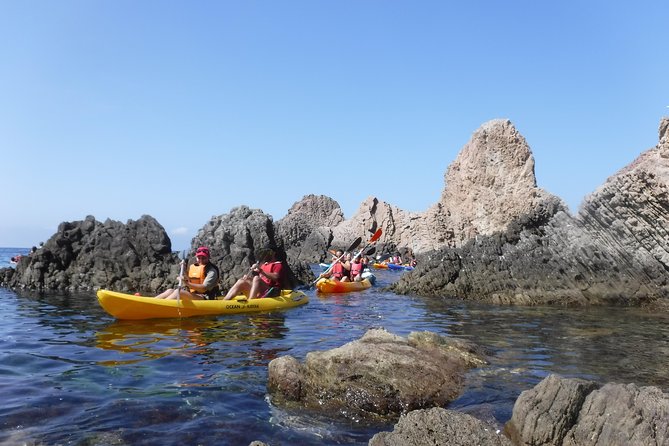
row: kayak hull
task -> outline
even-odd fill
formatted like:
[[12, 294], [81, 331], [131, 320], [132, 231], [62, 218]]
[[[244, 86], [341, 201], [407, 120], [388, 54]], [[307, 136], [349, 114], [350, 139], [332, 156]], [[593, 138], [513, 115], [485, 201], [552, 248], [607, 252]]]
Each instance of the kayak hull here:
[[245, 296], [237, 296], [230, 300], [190, 300], [186, 299], [176, 300], [157, 299], [152, 297], [144, 297], [101, 289], [97, 291], [98, 302], [107, 313], [118, 319], [132, 319], [137, 320], [159, 318], [182, 318], [198, 316], [233, 314], [268, 311], [296, 307], [308, 303], [308, 296], [301, 291], [287, 290], [282, 290], [281, 295], [277, 297], [248, 300]]
[[371, 287], [371, 283], [369, 279], [364, 279], [359, 282], [342, 282], [324, 278], [320, 278], [316, 284], [317, 290], [322, 293], [342, 293], [365, 290]]
[[391, 264], [387, 264], [387, 268], [393, 270], [399, 270], [410, 271], [414, 269], [412, 266], [406, 265]]

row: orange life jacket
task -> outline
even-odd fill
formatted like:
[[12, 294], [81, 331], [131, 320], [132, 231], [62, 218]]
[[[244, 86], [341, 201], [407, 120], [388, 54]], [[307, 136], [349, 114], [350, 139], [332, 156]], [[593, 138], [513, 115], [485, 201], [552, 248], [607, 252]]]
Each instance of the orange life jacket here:
[[[188, 280], [196, 284], [203, 284], [206, 277], [208, 271], [212, 268], [216, 271], [217, 275], [217, 283], [220, 275], [218, 268], [210, 262], [205, 265], [195, 264], [190, 265], [188, 272]], [[205, 294], [210, 298], [214, 298], [218, 295], [219, 289], [216, 282], [216, 285], [211, 289], [204, 293], [197, 291], [190, 287], [190, 293]]]

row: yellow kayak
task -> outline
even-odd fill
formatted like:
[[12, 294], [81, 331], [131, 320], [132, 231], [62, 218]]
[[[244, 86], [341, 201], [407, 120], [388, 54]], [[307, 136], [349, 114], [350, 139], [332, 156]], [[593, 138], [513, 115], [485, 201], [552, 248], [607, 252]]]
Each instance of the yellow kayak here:
[[326, 293], [342, 293], [356, 291], [360, 291], [371, 287], [371, 283], [367, 278], [359, 282], [341, 282], [325, 278], [321, 278], [316, 282], [316, 287], [319, 292]]
[[289, 290], [282, 290], [281, 295], [277, 297], [248, 300], [245, 295], [237, 296], [230, 300], [169, 300], [138, 296], [101, 289], [97, 293], [98, 300], [103, 309], [112, 316], [119, 319], [182, 318], [196, 316], [246, 313], [266, 311], [296, 307], [308, 303], [308, 296], [301, 291]]

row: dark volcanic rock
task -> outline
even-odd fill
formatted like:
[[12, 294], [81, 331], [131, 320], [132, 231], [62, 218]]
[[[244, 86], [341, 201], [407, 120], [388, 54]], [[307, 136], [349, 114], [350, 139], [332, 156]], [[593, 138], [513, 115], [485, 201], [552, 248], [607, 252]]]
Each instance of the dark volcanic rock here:
[[289, 209], [288, 214], [276, 223], [276, 237], [286, 248], [287, 257], [292, 261], [301, 261], [316, 263], [323, 261], [324, 254], [330, 246], [333, 240], [332, 232], [330, 228], [338, 225], [344, 220], [343, 213], [338, 203], [330, 198], [325, 196], [307, 195]]
[[39, 250], [23, 258], [17, 266], [16, 272], [5, 285], [14, 288], [38, 290], [53, 290], [86, 291], [101, 288], [110, 288], [121, 291], [156, 290], [172, 285], [169, 280], [178, 274], [178, 259], [172, 254], [170, 241], [162, 226], [151, 216], [143, 216], [137, 221], [130, 220], [125, 224], [107, 219], [103, 224], [89, 215], [84, 221], [62, 222], [57, 231]]
[[369, 446], [421, 446], [425, 445], [456, 446], [485, 445], [490, 446], [511, 446], [511, 442], [505, 437], [497, 433], [494, 427], [483, 422], [469, 415], [440, 408], [432, 408], [432, 409], [412, 411], [402, 416], [392, 432], [381, 432], [373, 436], [369, 442]]
[[191, 243], [193, 252], [200, 245], [209, 246], [211, 253], [211, 259], [220, 269], [222, 277], [221, 283], [222, 289], [229, 289], [238, 279], [249, 271], [250, 266], [259, 260], [259, 256], [266, 247], [271, 246], [277, 250], [279, 259], [286, 261], [287, 269], [285, 288], [292, 288], [301, 283], [307, 283], [315, 277], [307, 263], [287, 258], [282, 245], [278, 243], [275, 234], [274, 225], [271, 217], [258, 209], [251, 209], [246, 206], [241, 206], [232, 209], [229, 213], [212, 218], [198, 233]]
[[514, 405], [512, 418], [505, 429], [517, 445], [561, 445], [565, 446], [628, 445], [669, 445], [669, 396], [656, 387], [638, 387], [632, 383], [627, 385], [611, 383], [601, 386], [589, 381], [574, 379], [567, 379], [551, 375], [532, 389], [522, 393]]
[[458, 343], [432, 333], [412, 333], [407, 340], [381, 329], [371, 329], [361, 339], [329, 351], [308, 353], [303, 365], [291, 357], [281, 357], [269, 362], [268, 387], [276, 403], [298, 402], [302, 405], [333, 413], [338, 412], [350, 418], [365, 417], [392, 416], [416, 409], [442, 406], [456, 398], [461, 390], [464, 372], [468, 368], [485, 364], [485, 360], [477, 353], [475, 346]]
[[393, 289], [398, 292], [481, 300], [496, 303], [525, 304], [586, 304], [655, 305], [666, 309], [666, 299], [669, 295], [669, 238], [665, 235], [669, 222], [669, 143], [666, 134], [661, 134], [660, 145], [642, 155], [630, 166], [609, 179], [603, 186], [585, 200], [577, 216], [571, 217], [558, 199], [547, 199], [531, 212], [515, 220], [506, 231], [487, 236], [478, 236], [459, 249], [447, 249], [433, 253], [411, 274], [404, 275]]

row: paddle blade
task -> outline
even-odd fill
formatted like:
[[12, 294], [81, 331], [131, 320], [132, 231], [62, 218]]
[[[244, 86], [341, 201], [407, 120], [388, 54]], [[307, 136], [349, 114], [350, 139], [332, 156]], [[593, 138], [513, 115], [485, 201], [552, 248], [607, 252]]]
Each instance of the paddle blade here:
[[346, 251], [347, 252], [351, 252], [357, 248], [360, 244], [362, 241], [362, 237], [358, 237], [349, 247]]
[[377, 223], [378, 222], [374, 221], [369, 231], [372, 234], [374, 234], [377, 228]]
[[391, 257], [391, 254], [385, 254], [380, 256], [377, 256], [376, 260], [378, 264], [379, 263], [380, 263], [387, 259]]
[[373, 236], [370, 238], [369, 243], [375, 242], [376, 241], [381, 237], [382, 233], [382, 229], [380, 228], [378, 229], [377, 229]]
[[364, 251], [364, 255], [368, 256], [374, 254], [376, 251], [376, 247], [373, 246], [370, 248], [365, 252]]

